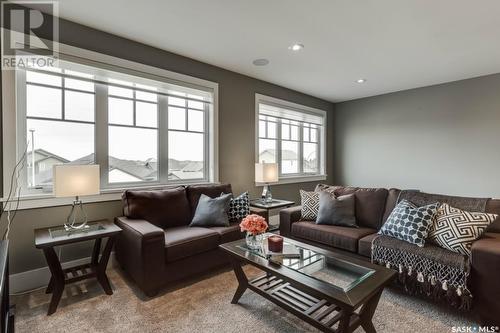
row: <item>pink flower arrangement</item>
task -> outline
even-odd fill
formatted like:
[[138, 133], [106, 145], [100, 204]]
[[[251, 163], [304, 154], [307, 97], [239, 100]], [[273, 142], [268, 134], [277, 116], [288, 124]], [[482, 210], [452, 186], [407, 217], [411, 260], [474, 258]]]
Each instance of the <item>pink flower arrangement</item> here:
[[241, 232], [246, 231], [252, 235], [256, 235], [262, 233], [266, 231], [268, 227], [268, 225], [266, 221], [262, 216], [254, 214], [250, 214], [241, 221], [240, 226]]

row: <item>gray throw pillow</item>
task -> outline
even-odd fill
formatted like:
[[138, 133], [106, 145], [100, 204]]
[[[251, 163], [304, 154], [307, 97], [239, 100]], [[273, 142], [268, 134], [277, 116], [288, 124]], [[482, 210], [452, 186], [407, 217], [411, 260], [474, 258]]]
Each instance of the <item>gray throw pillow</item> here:
[[211, 198], [203, 194], [201, 194], [194, 216], [189, 226], [207, 227], [216, 226], [229, 227], [229, 221], [227, 212], [229, 207], [229, 203], [233, 194], [229, 193], [215, 198]]
[[321, 191], [319, 194], [319, 207], [318, 216], [316, 220], [316, 224], [327, 225], [331, 225], [351, 227], [357, 227], [355, 215], [355, 196], [352, 194], [336, 197], [329, 192]]

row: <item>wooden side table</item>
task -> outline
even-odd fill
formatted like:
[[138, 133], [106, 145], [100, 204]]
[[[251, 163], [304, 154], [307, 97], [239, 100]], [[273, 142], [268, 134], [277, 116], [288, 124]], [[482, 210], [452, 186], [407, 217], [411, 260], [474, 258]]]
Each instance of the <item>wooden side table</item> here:
[[[92, 278], [96, 278], [108, 296], [113, 294], [113, 293], [106, 274], [106, 268], [116, 235], [121, 232], [120, 228], [108, 220], [89, 222], [89, 230], [69, 233], [65, 231], [63, 226], [35, 229], [35, 248], [42, 249], [51, 273], [51, 277], [45, 293], [52, 293], [52, 296], [48, 311], [48, 315], [53, 314], [56, 310], [62, 295], [65, 285], [79, 281]], [[54, 248], [56, 246], [80, 242], [88, 240], [95, 240], [90, 263], [67, 268], [63, 269]], [[99, 257], [102, 240], [108, 238], [100, 259]]]
[[[292, 201], [274, 199], [270, 202], [265, 202], [261, 199], [252, 199], [254, 200], [250, 200], [250, 206], [262, 209], [265, 209], [267, 212], [267, 217], [266, 219], [269, 223], [269, 214], [271, 210], [292, 207], [295, 203]], [[271, 232], [279, 229], [279, 225], [276, 227], [272, 228], [270, 224], [268, 232], [269, 231]]]

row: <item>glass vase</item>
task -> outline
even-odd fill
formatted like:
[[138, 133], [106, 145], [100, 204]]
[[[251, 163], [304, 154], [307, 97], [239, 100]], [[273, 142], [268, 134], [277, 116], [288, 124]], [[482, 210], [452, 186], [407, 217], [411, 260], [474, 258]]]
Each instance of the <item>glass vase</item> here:
[[254, 235], [254, 234], [247, 232], [246, 237], [246, 244], [249, 249], [254, 250], [260, 250], [262, 246], [263, 238], [263, 233]]

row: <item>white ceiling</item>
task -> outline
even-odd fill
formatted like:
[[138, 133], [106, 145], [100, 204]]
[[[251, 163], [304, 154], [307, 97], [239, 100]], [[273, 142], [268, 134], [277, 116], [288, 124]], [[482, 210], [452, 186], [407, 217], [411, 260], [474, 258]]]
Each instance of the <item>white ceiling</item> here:
[[[500, 1], [495, 0], [309, 0], [75, 0], [60, 0], [61, 17], [140, 42], [335, 102], [500, 72]], [[305, 49], [296, 54], [286, 48], [297, 41], [305, 45]], [[270, 62], [266, 67], [256, 67], [251, 62], [258, 58], [267, 58]], [[367, 82], [363, 84], [356, 83], [357, 78], [366, 78]]]

